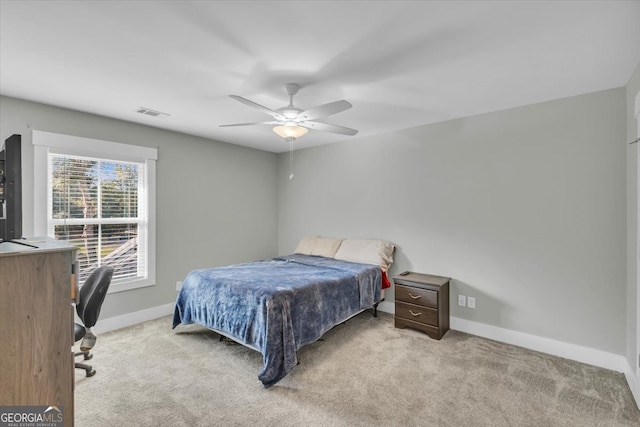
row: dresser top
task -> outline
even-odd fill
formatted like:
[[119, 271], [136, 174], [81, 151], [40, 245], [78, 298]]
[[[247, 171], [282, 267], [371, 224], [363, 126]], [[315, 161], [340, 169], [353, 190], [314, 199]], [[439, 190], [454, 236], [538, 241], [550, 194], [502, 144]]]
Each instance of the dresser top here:
[[30, 254], [38, 252], [42, 252], [68, 250], [74, 251], [78, 248], [64, 241], [59, 241], [45, 237], [41, 238], [37, 237], [35, 238], [21, 239], [17, 239], [10, 241], [6, 241], [0, 242], [0, 257], [5, 256], [10, 256]]
[[405, 275], [397, 275], [393, 277], [394, 282], [413, 282], [431, 285], [442, 286], [449, 282], [451, 279], [448, 277], [439, 276], [420, 273], [410, 272]]

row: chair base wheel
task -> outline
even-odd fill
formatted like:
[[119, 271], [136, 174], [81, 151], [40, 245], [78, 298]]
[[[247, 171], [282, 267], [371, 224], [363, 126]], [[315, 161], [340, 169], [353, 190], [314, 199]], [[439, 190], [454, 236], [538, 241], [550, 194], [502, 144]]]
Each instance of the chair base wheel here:
[[86, 372], [86, 377], [90, 377], [95, 375], [96, 373], [95, 369], [92, 366], [81, 363], [75, 363], [75, 368], [78, 369], [84, 369]]

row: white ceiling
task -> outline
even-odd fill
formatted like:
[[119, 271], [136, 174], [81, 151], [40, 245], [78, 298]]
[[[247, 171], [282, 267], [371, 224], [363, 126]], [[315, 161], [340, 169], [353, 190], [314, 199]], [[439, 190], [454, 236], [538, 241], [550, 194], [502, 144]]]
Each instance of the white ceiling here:
[[[270, 120], [269, 116], [227, 97], [237, 94], [273, 109], [287, 105], [284, 83], [293, 82], [303, 86], [294, 103], [303, 109], [345, 98], [354, 108], [327, 118], [328, 122], [360, 130], [355, 137], [312, 131], [294, 143], [299, 147], [309, 147], [626, 85], [640, 58], [640, 1], [411, 1], [17, 1], [0, 0], [0, 94], [40, 102], [274, 152], [285, 152], [290, 147], [267, 126], [220, 128], [221, 124]], [[147, 117], [134, 111], [140, 106], [171, 114], [163, 119]]]

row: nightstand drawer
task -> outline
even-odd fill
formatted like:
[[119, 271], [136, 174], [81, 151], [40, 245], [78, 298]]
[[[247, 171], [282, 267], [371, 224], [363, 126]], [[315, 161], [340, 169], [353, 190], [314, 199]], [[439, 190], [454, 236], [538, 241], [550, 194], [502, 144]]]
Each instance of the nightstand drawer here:
[[438, 292], [413, 287], [409, 287], [401, 285], [396, 285], [395, 292], [395, 300], [423, 306], [437, 308], [438, 306]]
[[437, 327], [438, 325], [438, 311], [435, 309], [417, 305], [396, 301], [395, 308], [395, 316], [411, 320], [415, 322], [431, 325]]

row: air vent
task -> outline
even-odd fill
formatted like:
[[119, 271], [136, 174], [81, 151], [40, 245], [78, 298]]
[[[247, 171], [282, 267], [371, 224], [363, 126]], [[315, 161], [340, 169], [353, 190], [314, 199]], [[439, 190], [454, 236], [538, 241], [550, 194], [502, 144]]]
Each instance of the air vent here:
[[138, 113], [152, 117], [164, 118], [170, 116], [170, 114], [157, 111], [144, 107], [140, 107], [135, 111]]

